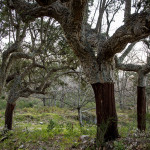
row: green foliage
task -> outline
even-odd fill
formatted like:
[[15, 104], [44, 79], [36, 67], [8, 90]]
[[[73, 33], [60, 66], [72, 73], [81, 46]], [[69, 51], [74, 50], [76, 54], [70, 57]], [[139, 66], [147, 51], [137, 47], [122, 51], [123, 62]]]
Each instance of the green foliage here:
[[19, 99], [21, 100], [17, 101], [16, 109], [17, 108], [21, 109], [26, 108], [31, 108], [38, 105], [41, 101], [40, 100], [32, 99], [34, 100], [28, 99], [29, 100], [23, 99]]
[[119, 122], [120, 127], [119, 128], [119, 134], [122, 136], [120, 137], [125, 137], [129, 135], [127, 134], [131, 134], [135, 132], [133, 131], [135, 131], [137, 127], [136, 120], [133, 120], [133, 122], [126, 122], [128, 123], [124, 122]]
[[[43, 144], [43, 149], [50, 149], [48, 148], [63, 150], [70, 147], [76, 142], [76, 146], [77, 145], [79, 144], [78, 140], [80, 136], [84, 134], [86, 135], [90, 135], [91, 137], [95, 137], [96, 131], [96, 126], [89, 125], [85, 125], [85, 126], [81, 128], [77, 120], [75, 120], [71, 117], [68, 117], [68, 115], [72, 116], [76, 115], [73, 111], [65, 110], [67, 109], [62, 109], [55, 107], [32, 107], [34, 108], [30, 108], [16, 109], [14, 119], [13, 132], [11, 136], [6, 140], [2, 143], [0, 143], [0, 149], [4, 148], [5, 149], [19, 149], [20, 145], [24, 145], [25, 150], [28, 146], [31, 147], [35, 147], [37, 150], [39, 147], [39, 145]], [[3, 126], [3, 124], [1, 125], [0, 123], [0, 126]], [[47, 147], [44, 146], [47, 145]]]
[[25, 120], [29, 122], [35, 120], [36, 121], [40, 121], [41, 117], [41, 116], [28, 113], [24, 114], [19, 114], [15, 116], [14, 117], [15, 120], [18, 121], [24, 121]]
[[9, 21], [9, 17], [8, 12], [9, 14], [8, 7], [6, 7], [7, 2], [4, 0], [0, 2], [0, 27], [1, 25], [0, 32], [0, 36], [1, 34], [3, 38], [4, 37], [7, 35], [8, 35]]
[[146, 115], [146, 119], [150, 124], [150, 113], [147, 113]]
[[[28, 99], [30, 100], [20, 99], [21, 100], [17, 101], [16, 107], [17, 109], [20, 108], [18, 109], [28, 108], [32, 108], [38, 105], [42, 105], [42, 102], [40, 100], [32, 99], [34, 100]], [[5, 96], [1, 96], [0, 101], [0, 110], [5, 110], [7, 101], [6, 102]]]
[[145, 150], [150, 150], [150, 143], [147, 143], [146, 146]]
[[122, 137], [126, 137], [129, 132], [129, 130], [128, 126], [121, 126], [121, 128], [119, 128], [119, 132], [121, 136]]
[[148, 131], [150, 128], [150, 113], [147, 113], [146, 116], [146, 120], [147, 124], [146, 124]]
[[1, 99], [4, 100], [5, 98], [5, 96], [1, 96]]
[[108, 121], [104, 122], [99, 126], [98, 126], [97, 130], [98, 134], [96, 138], [96, 147], [99, 147], [97, 148], [102, 147], [103, 148], [105, 144], [104, 137], [105, 134], [108, 126], [109, 125], [109, 121], [111, 120], [106, 120]]
[[47, 127], [47, 131], [49, 132], [53, 130], [56, 125], [56, 123], [51, 119], [49, 122], [48, 126]]
[[2, 98], [0, 100], [0, 110], [2, 110], [6, 108], [6, 100]]
[[66, 130], [70, 131], [68, 132], [73, 132], [73, 124], [69, 122], [66, 124]]
[[114, 144], [114, 150], [125, 150], [125, 146], [123, 142], [121, 141], [115, 141]]
[[27, 102], [29, 101], [25, 102], [27, 101], [22, 101], [18, 103], [17, 106], [17, 107], [22, 109], [23, 108], [31, 108], [35, 105], [31, 102]]
[[[36, 150], [40, 147], [44, 149], [66, 150], [73, 146], [79, 148], [77, 147], [81, 144], [78, 138], [82, 135], [88, 135], [92, 138], [95, 138], [96, 132], [96, 125], [88, 124], [87, 123], [81, 128], [78, 122], [75, 118], [76, 114], [74, 111], [70, 111], [66, 109], [54, 107], [35, 107], [31, 108], [16, 109], [15, 111], [13, 128], [14, 130], [8, 133], [8, 137], [4, 142], [0, 143], [0, 149], [12, 150], [15, 149], [21, 149], [20, 146], [24, 144], [24, 149], [27, 149], [33, 146]], [[136, 118], [134, 114], [130, 111], [123, 111], [125, 112], [119, 110], [119, 133], [123, 138], [118, 141], [114, 141], [114, 150], [125, 150], [126, 142], [125, 144], [124, 137], [127, 139], [136, 133], [136, 123], [134, 123]], [[0, 127], [4, 127], [4, 111], [0, 111]], [[149, 146], [150, 145], [146, 144], [147, 150], [148, 150]], [[104, 133], [106, 125], [105, 124], [103, 128]], [[0, 133], [0, 135], [0, 140], [2, 137]], [[92, 150], [90, 146], [89, 150]], [[106, 147], [105, 143], [103, 146]], [[147, 116], [149, 119], [149, 114]], [[120, 113], [122, 117], [121, 119]]]

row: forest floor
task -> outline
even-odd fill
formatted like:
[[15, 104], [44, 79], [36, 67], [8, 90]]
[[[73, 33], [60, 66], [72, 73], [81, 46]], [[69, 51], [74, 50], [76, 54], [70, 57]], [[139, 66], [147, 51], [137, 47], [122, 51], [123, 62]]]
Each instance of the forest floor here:
[[[4, 126], [4, 109], [0, 110], [0, 150], [22, 150], [20, 149], [29, 150], [79, 150], [83, 149], [88, 150], [94, 150], [94, 140], [96, 133], [96, 125], [84, 122], [84, 126], [81, 128], [77, 119], [77, 111], [72, 111], [66, 108], [50, 107], [34, 107], [32, 108], [17, 108], [14, 113], [13, 130], [5, 133]], [[123, 110], [125, 111], [118, 110], [118, 127], [121, 138], [118, 138], [115, 142], [110, 141], [110, 142], [104, 144], [104, 150], [150, 150], [150, 115], [147, 115], [147, 132], [139, 132], [136, 127], [136, 116], [133, 110]]]

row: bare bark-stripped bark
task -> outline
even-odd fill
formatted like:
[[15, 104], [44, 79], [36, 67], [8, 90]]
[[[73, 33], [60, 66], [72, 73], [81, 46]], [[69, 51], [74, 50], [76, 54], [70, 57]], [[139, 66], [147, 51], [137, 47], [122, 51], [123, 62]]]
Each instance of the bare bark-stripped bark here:
[[5, 114], [5, 128], [9, 129], [7, 130], [12, 130], [13, 114], [14, 110], [16, 104], [14, 103], [10, 104], [12, 103], [7, 103]]
[[5, 114], [5, 127], [10, 130], [12, 129], [12, 128], [13, 112], [15, 107], [16, 101], [19, 97], [20, 96], [19, 93], [21, 81], [21, 77], [18, 75], [16, 75], [14, 79], [14, 82], [8, 96], [7, 104]]
[[138, 73], [138, 79], [137, 94], [137, 125], [139, 130], [143, 131], [144, 130], [145, 132], [146, 126], [146, 92], [145, 88], [146, 84], [146, 75], [142, 73], [144, 72], [140, 71]]
[[96, 106], [97, 124], [98, 128], [97, 129], [97, 141], [98, 145], [102, 144], [98, 142], [103, 142], [103, 140], [107, 141], [109, 140], [113, 140], [117, 138], [119, 136], [117, 128], [117, 118], [115, 106], [114, 89], [114, 83], [95, 83], [97, 84], [92, 84], [92, 88], [93, 88], [95, 94]]
[[146, 126], [146, 98], [145, 91], [145, 87], [142, 87], [138, 86], [137, 89], [137, 117], [138, 129], [142, 131], [144, 130], [145, 132]]

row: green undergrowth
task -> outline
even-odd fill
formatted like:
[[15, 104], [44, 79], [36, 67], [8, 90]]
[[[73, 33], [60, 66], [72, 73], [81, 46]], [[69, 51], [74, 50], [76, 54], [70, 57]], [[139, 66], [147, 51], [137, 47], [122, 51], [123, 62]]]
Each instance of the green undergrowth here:
[[[21, 107], [16, 108], [14, 113], [13, 130], [5, 134], [3, 133], [4, 121], [4, 109], [0, 110], [0, 150], [19, 150], [23, 149], [28, 150], [69, 150], [74, 144], [76, 148], [80, 144], [80, 140], [81, 135], [89, 135], [90, 139], [94, 139], [96, 135], [96, 125], [92, 124], [89, 124], [85, 122], [83, 127], [80, 127], [79, 123], [77, 119], [77, 111], [73, 110], [69, 110], [68, 108], [48, 107], [39, 106], [38, 104], [33, 107], [27, 107], [19, 108]], [[119, 133], [122, 138], [114, 142], [114, 146], [116, 150], [122, 150], [126, 149], [127, 142], [132, 140], [130, 138], [134, 139], [141, 136], [137, 131], [136, 117], [136, 113], [132, 110], [117, 110], [118, 116], [118, 125]], [[146, 133], [150, 131], [150, 114], [147, 114], [147, 129]], [[144, 144], [146, 139], [142, 138]], [[143, 137], [147, 138], [147, 134]], [[1, 139], [5, 138], [4, 141]], [[128, 142], [128, 146], [130, 143]], [[93, 111], [92, 114], [93, 116]]]
[[[78, 120], [73, 119], [69, 116], [72, 116], [77, 115], [76, 112], [65, 109], [54, 107], [33, 107], [35, 108], [30, 108], [16, 109], [14, 115], [13, 130], [7, 133], [8, 134], [8, 139], [7, 139], [0, 143], [0, 149], [12, 150], [19, 149], [31, 149], [38, 149], [40, 145], [42, 150], [43, 149], [57, 149], [61, 150], [66, 149], [70, 147], [75, 143], [78, 144], [78, 140], [81, 135], [88, 135], [92, 138], [94, 138], [96, 133], [96, 126], [94, 125], [88, 125], [88, 124], [82, 127], [80, 127]], [[1, 138], [5, 137], [6, 135], [2, 135]]]
[[[130, 134], [133, 134], [137, 129], [137, 116], [135, 111], [133, 110], [118, 110], [118, 125], [119, 133], [121, 137], [126, 137]], [[150, 115], [148, 112], [146, 115], [146, 131], [144, 132], [149, 133], [150, 129]]]
[[129, 135], [128, 134], [133, 132], [135, 129], [136, 131], [137, 125], [135, 112], [132, 110], [118, 110], [118, 114], [117, 112], [118, 118], [118, 125], [119, 133], [121, 137], [125, 137]]
[[4, 110], [2, 109], [6, 108], [6, 100], [2, 98], [0, 98], [0, 110]]

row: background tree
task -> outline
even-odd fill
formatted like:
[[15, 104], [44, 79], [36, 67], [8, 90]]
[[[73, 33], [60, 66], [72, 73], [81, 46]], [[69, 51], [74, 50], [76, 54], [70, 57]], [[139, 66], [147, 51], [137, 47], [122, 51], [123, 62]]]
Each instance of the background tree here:
[[125, 54], [126, 56], [130, 51], [129, 49], [125, 49], [127, 50], [122, 54], [123, 55], [119, 57], [119, 59], [118, 60], [116, 56], [116, 64], [117, 68], [125, 71], [132, 71], [137, 72], [138, 76], [138, 80], [137, 93], [137, 115], [138, 129], [141, 130], [145, 130], [146, 128], [146, 95], [145, 91], [146, 81], [146, 76], [150, 71], [150, 63], [149, 58], [150, 60], [149, 53], [148, 51], [147, 57], [147, 61], [145, 65], [126, 64], [122, 64], [123, 58], [125, 58]]
[[[16, 102], [19, 98], [20, 97], [29, 97], [31, 94], [36, 93], [44, 93], [46, 89], [50, 86], [51, 86], [52, 81], [55, 80], [66, 71], [70, 69], [75, 69], [77, 65], [74, 65], [75, 60], [73, 55], [69, 55], [69, 50], [67, 46], [67, 45], [62, 44], [65, 42], [63, 42], [64, 38], [62, 36], [58, 36], [62, 31], [57, 29], [60, 27], [54, 25], [56, 21], [48, 19], [46, 23], [46, 21], [42, 18], [41, 19], [37, 19], [35, 23], [31, 23], [28, 27], [29, 31], [25, 33], [31, 36], [31, 42], [25, 41], [23, 42], [22, 53], [14, 56], [13, 59], [14, 57], [15, 62], [13, 62], [14, 66], [10, 71], [11, 75], [5, 80], [10, 84], [9, 86], [9, 93], [5, 115], [5, 125], [8, 129], [12, 129], [12, 125], [13, 111], [15, 107], [16, 103]], [[17, 59], [20, 59], [23, 54], [27, 57], [23, 57], [29, 59], [27, 62], [27, 60], [23, 60], [18, 63]], [[71, 64], [69, 68], [66, 64], [66, 62]], [[50, 35], [54, 35], [51, 38], [50, 40]], [[54, 44], [57, 43], [57, 45]], [[60, 51], [61, 48], [61, 53]], [[38, 67], [39, 69], [36, 68]]]
[[[136, 95], [134, 91], [135, 91], [132, 79], [132, 75], [134, 75], [130, 72], [122, 71], [116, 68], [115, 76], [116, 84], [116, 97], [119, 97], [116, 100], [120, 101], [119, 102], [120, 109], [124, 109], [125, 108], [125, 104], [127, 105], [127, 101], [125, 103], [125, 99], [127, 100], [129, 96], [130, 98], [133, 97], [134, 100], [135, 95]], [[133, 47], [134, 47], [136, 43], [132, 43], [134, 44], [130, 44], [126, 49], [119, 58], [120, 60], [124, 62], [124, 64], [131, 63], [135, 63], [133, 57], [137, 54], [135, 53], [137, 52], [133, 51]], [[130, 57], [128, 54], [132, 51], [132, 53], [130, 53]], [[127, 56], [128, 56], [127, 58], [126, 56]], [[125, 60], [125, 56], [126, 58]]]
[[28, 24], [22, 22], [20, 17], [16, 14], [16, 12], [11, 10], [7, 7], [6, 6], [6, 1], [2, 1], [1, 6], [2, 4], [1, 11], [1, 15], [0, 19], [2, 20], [1, 23], [1, 29], [0, 33], [1, 39], [5, 44], [6, 45], [2, 45], [1, 53], [0, 72], [0, 93], [2, 93], [2, 91], [6, 84], [6, 81], [10, 73], [11, 68], [15, 66], [13, 65], [16, 59], [32, 59], [32, 57], [31, 55], [27, 55], [23, 50], [22, 44], [24, 39], [26, 35], [26, 31], [28, 26]]
[[[80, 70], [77, 74], [76, 72], [71, 76], [70, 80], [72, 80], [71, 83], [71, 84], [66, 81], [66, 85], [64, 85], [62, 91], [63, 93], [60, 95], [62, 99], [62, 95], [64, 95], [63, 99], [64, 99], [63, 103], [74, 110], [77, 110], [78, 114], [78, 119], [81, 127], [82, 125], [83, 127], [83, 117], [82, 112], [86, 112], [84, 111], [89, 110], [95, 108], [94, 100], [93, 99], [94, 97], [92, 96], [93, 94], [89, 85], [88, 86], [85, 80], [84, 82], [82, 71]], [[89, 103], [89, 107], [87, 106]], [[60, 101], [62, 100], [61, 98]], [[91, 107], [92, 106], [94, 107]]]

